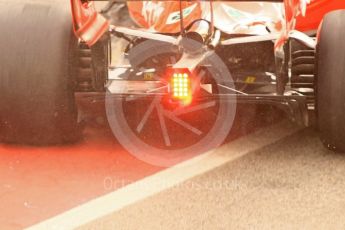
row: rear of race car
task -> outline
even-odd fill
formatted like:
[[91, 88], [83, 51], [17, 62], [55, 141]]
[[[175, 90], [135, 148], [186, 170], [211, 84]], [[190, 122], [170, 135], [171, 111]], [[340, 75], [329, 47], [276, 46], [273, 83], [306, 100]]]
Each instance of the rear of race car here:
[[[76, 136], [80, 135], [77, 112], [73, 97], [74, 92], [105, 98], [107, 105], [108, 119], [115, 135], [124, 146], [139, 157], [149, 157], [151, 161], [165, 152], [172, 160], [167, 165], [177, 161], [184, 155], [191, 157], [195, 153], [204, 152], [221, 144], [231, 127], [237, 102], [268, 104], [278, 106], [288, 113], [291, 118], [303, 124], [308, 124], [308, 113], [315, 108], [315, 60], [317, 60], [319, 80], [327, 71], [322, 68], [325, 59], [315, 57], [316, 40], [315, 35], [309, 36], [294, 29], [310, 30], [316, 26], [324, 13], [332, 10], [345, 8], [343, 1], [306, 0], [266, 1], [125, 1], [130, 15], [139, 28], [131, 28], [112, 25], [102, 13], [96, 11], [93, 1], [70, 0], [70, 8], [67, 1], [11, 2], [1, 1], [2, 9], [10, 9], [13, 14], [1, 14], [2, 22], [10, 22], [14, 24], [1, 26], [1, 45], [13, 62], [25, 67], [20, 71], [11, 65], [3, 65], [1, 69], [2, 87], [0, 119], [5, 141], [35, 144], [50, 144], [77, 140]], [[124, 61], [122, 66], [112, 66], [111, 56], [121, 55], [112, 51], [111, 45], [114, 39], [123, 39], [128, 43], [124, 52]], [[32, 42], [28, 45], [11, 40], [20, 33]], [[328, 40], [325, 29], [321, 29], [320, 47], [329, 46], [322, 41]], [[13, 49], [19, 49], [23, 53], [10, 51], [5, 44], [12, 44]], [[27, 75], [35, 81], [26, 89]], [[16, 103], [15, 111], [7, 106], [15, 99]], [[335, 131], [331, 130], [323, 136], [333, 137]], [[37, 65], [36, 60], [44, 60], [45, 65]], [[335, 19], [328, 15], [326, 25]], [[34, 28], [35, 33], [27, 32], [26, 28]], [[47, 41], [46, 36], [53, 36], [55, 40]], [[318, 86], [318, 91], [323, 89], [332, 87]], [[297, 20], [305, 15], [307, 21]], [[41, 110], [46, 105], [50, 112]], [[325, 117], [324, 113], [319, 108], [318, 113]], [[29, 120], [22, 114], [31, 114]], [[23, 122], [16, 122], [16, 117], [21, 118]], [[330, 140], [325, 142], [339, 147]], [[76, 36], [70, 34], [72, 26]], [[320, 53], [328, 53], [321, 47]], [[46, 17], [48, 11], [55, 12]], [[25, 20], [28, 13], [31, 20]], [[339, 43], [343, 42], [338, 38], [334, 38]], [[16, 92], [21, 92], [18, 100]], [[336, 30], [342, 31], [336, 24]]]

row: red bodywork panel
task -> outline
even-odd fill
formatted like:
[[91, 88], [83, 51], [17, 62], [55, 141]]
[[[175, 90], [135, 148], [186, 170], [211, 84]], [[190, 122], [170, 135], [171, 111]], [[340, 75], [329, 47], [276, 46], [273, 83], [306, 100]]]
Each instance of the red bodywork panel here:
[[73, 20], [74, 30], [77, 36], [84, 41], [90, 46], [96, 43], [103, 34], [107, 31], [109, 27], [109, 23], [102, 15], [98, 14], [94, 6], [93, 2], [86, 3], [82, 4], [81, 0], [71, 0], [71, 5]]
[[[300, 2], [304, 0], [286, 0], [284, 1], [286, 16], [286, 29], [275, 46], [279, 46], [284, 43], [290, 30], [295, 29], [302, 31], [316, 30], [320, 24], [324, 15], [328, 12], [338, 9], [345, 9], [345, 0], [311, 0], [311, 3], [308, 5], [305, 18], [300, 13]], [[72, 14], [73, 15], [74, 29], [77, 36], [91, 46], [108, 30], [109, 23], [102, 15], [98, 14], [92, 1], [83, 4], [80, 0], [71, 0]], [[144, 20], [141, 20], [142, 16], [139, 15], [145, 7], [143, 1], [134, 1], [132, 2], [128, 2], [131, 16], [136, 19], [137, 23], [144, 27], [149, 27]], [[172, 12], [177, 11], [179, 7], [179, 2], [174, 3], [170, 3], [170, 9], [164, 9], [162, 17], [166, 18]], [[169, 25], [158, 24], [157, 31], [164, 32], [171, 32], [177, 25], [173, 23]], [[191, 6], [194, 2], [183, 2], [183, 8], [186, 9]], [[196, 11], [196, 15], [200, 14], [199, 4], [192, 10]], [[193, 19], [192, 13], [189, 18], [188, 15], [185, 19], [186, 24]], [[152, 18], [148, 15], [149, 20], [156, 20]], [[165, 22], [167, 20], [161, 20]]]
[[298, 16], [297, 19], [296, 29], [301, 31], [305, 31], [316, 30], [319, 26], [325, 14], [331, 11], [339, 9], [345, 9], [345, 0], [314, 0], [308, 5], [306, 13], [306, 17]]
[[[180, 30], [180, 18], [179, 13], [175, 14], [175, 13], [179, 12], [180, 6], [180, 1], [167, 1], [153, 0], [151, 1], [128, 1], [127, 4], [130, 15], [133, 21], [139, 26], [146, 29], [152, 29], [155, 31], [162, 33], [178, 33]], [[200, 1], [183, 1], [181, 4], [183, 11], [187, 14], [183, 19], [185, 25], [188, 25], [194, 21], [202, 17], [202, 10], [200, 5]], [[174, 13], [176, 17], [170, 17], [174, 15]]]
[[340, 9], [345, 9], [345, 0], [312, 0], [307, 6], [305, 16], [301, 15], [300, 10], [300, 0], [285, 0], [284, 3], [285, 7], [286, 19], [286, 29], [279, 40], [275, 44], [276, 47], [281, 47], [285, 42], [288, 37], [288, 33], [293, 29], [300, 31], [310, 31], [317, 30], [319, 27], [325, 14], [332, 11]]

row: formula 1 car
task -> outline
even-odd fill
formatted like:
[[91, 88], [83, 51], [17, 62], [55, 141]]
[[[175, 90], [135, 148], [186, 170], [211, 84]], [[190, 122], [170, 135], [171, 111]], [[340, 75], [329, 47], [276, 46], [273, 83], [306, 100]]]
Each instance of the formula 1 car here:
[[[121, 144], [132, 153], [154, 159], [165, 154], [173, 163], [183, 156], [192, 156], [221, 145], [231, 128], [237, 103], [253, 103], [274, 105], [286, 112], [291, 119], [302, 125], [310, 126], [311, 114], [315, 114], [322, 142], [330, 149], [337, 151], [345, 151], [345, 97], [344, 93], [345, 81], [345, 2], [341, 0], [307, 0], [215, 1], [110, 1], [107, 8], [98, 13], [94, 6], [94, 1], [78, 0], [41, 1], [37, 0], [8, 1], [0, 0], [0, 139], [5, 142], [40, 145], [74, 142], [80, 139], [82, 132], [75, 99], [76, 94], [96, 99], [104, 98], [110, 127]], [[111, 25], [104, 15], [117, 2], [124, 2], [137, 28], [132, 28]], [[128, 44], [123, 54], [114, 53], [112, 47], [113, 39], [125, 39]], [[112, 66], [112, 58], [123, 55], [121, 65]]]

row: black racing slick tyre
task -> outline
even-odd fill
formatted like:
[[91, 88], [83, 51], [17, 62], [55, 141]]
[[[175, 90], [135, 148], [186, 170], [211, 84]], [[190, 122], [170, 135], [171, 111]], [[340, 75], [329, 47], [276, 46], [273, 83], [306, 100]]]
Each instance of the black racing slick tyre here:
[[327, 148], [337, 152], [345, 152], [345, 10], [340, 10], [329, 13], [325, 16], [320, 33], [317, 52], [317, 101], [317, 106], [318, 124], [321, 140]]
[[0, 137], [2, 142], [36, 145], [51, 145], [74, 142], [80, 138], [80, 130], [77, 123], [77, 109], [74, 98], [73, 87], [73, 57], [75, 51], [77, 39], [73, 36], [71, 13], [68, 0], [50, 0], [46, 1], [34, 0], [8, 1], [0, 0], [0, 120]]

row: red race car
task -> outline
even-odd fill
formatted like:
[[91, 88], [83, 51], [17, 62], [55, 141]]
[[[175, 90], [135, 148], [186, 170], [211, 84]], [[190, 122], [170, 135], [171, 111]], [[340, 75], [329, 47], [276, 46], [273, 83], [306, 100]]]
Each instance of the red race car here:
[[[105, 99], [108, 121], [116, 137], [125, 148], [139, 157], [145, 156], [151, 160], [164, 154], [168, 155], [171, 162], [177, 161], [181, 155], [193, 155], [204, 152], [221, 144], [231, 128], [237, 103], [254, 103], [274, 105], [282, 109], [295, 121], [303, 125], [310, 125], [310, 115], [315, 114], [323, 143], [329, 148], [336, 151], [345, 151], [345, 97], [344, 93], [345, 83], [345, 2], [341, 0], [310, 0], [211, 1], [110, 1], [107, 7], [100, 12], [96, 12], [93, 1], [79, 0], [50, 1], [32, 0], [10, 1], [0, 0], [0, 51], [0, 126], [1, 140], [7, 142], [40, 145], [54, 144], [78, 141], [82, 132], [79, 123], [75, 94], [97, 99]], [[112, 25], [105, 15], [114, 4], [125, 4], [136, 26], [131, 28]], [[116, 53], [112, 47], [114, 39], [123, 39], [127, 45], [123, 53]], [[114, 66], [111, 61], [114, 56], [121, 57], [122, 64]]]

